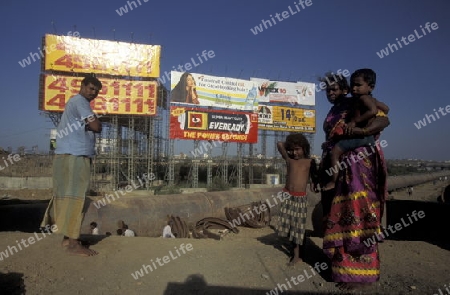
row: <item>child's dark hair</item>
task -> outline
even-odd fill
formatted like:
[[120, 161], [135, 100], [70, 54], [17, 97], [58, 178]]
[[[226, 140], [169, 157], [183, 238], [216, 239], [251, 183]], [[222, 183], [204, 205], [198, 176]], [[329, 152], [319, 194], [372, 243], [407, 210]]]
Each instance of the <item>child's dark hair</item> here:
[[285, 144], [285, 148], [286, 150], [290, 150], [294, 149], [295, 146], [300, 146], [303, 150], [303, 151], [305, 158], [309, 158], [310, 156], [310, 145], [308, 141], [304, 135], [300, 133], [291, 133], [293, 134], [289, 134], [286, 138]]
[[368, 85], [374, 88], [376, 83], [376, 74], [372, 69], [364, 68], [363, 69], [359, 69], [352, 73], [351, 78], [351, 82], [354, 78], [359, 77], [361, 77], [364, 81], [368, 83]]
[[349, 92], [350, 91], [350, 87], [348, 82], [346, 78], [341, 74], [335, 75], [335, 74], [331, 72], [327, 72], [323, 77], [318, 78], [318, 81], [324, 83], [328, 86], [329, 86], [334, 83], [336, 83], [340, 89], [340, 90]]
[[96, 227], [97, 227], [97, 223], [95, 222], [91, 222], [90, 225]]

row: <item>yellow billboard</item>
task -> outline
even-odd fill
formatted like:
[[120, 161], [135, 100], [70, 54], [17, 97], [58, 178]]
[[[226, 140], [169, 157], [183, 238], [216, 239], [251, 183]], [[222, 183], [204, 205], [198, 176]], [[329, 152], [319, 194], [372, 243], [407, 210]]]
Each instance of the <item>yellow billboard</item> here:
[[[113, 114], [156, 115], [157, 89], [158, 86], [156, 81], [143, 81], [116, 79], [99, 78], [102, 84], [102, 88], [97, 98], [90, 102], [94, 113]], [[39, 109], [44, 111], [63, 112], [67, 101], [73, 96], [79, 93], [81, 84], [83, 77], [76, 77], [57, 75], [41, 75], [41, 93]]]
[[294, 132], [300, 132], [315, 133], [316, 129], [316, 123], [315, 125], [316, 118], [314, 109], [306, 109], [293, 106], [292, 107], [263, 105], [258, 105], [258, 128], [264, 130], [270, 130]]
[[61, 36], [45, 34], [43, 49], [45, 52], [44, 71], [50, 70], [66, 72], [108, 74], [111, 75], [141, 77], [159, 77], [160, 73], [160, 57], [161, 47], [158, 45], [150, 45], [112, 41], [81, 38], [70, 36]]

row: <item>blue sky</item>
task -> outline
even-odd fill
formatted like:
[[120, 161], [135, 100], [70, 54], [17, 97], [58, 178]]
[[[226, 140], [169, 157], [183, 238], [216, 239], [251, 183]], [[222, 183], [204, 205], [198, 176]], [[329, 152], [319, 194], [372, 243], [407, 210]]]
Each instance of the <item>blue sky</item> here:
[[[214, 50], [215, 57], [196, 68], [192, 72], [247, 79], [253, 76], [275, 80], [316, 82], [316, 77], [326, 72], [341, 69], [354, 70], [368, 66], [377, 72], [378, 78], [374, 96], [390, 105], [391, 124], [382, 135], [388, 145], [385, 149], [386, 158], [417, 158], [429, 160], [450, 160], [449, 147], [450, 106], [448, 115], [445, 108], [450, 102], [445, 81], [450, 65], [450, 20], [447, 15], [450, 10], [450, 2], [445, 0], [434, 1], [402, 0], [397, 1], [381, 0], [360, 1], [356, 0], [312, 1], [312, 5], [296, 13], [255, 35], [249, 30], [278, 13], [295, 9], [297, 1], [259, 1], [255, 0], [203, 1], [140, 1], [134, 9], [120, 16], [115, 11], [128, 3], [123, 0], [99, 1], [67, 1], [3, 0], [0, 4], [0, 33], [2, 38], [0, 82], [2, 80], [0, 127], [0, 148], [39, 145], [39, 150], [48, 150], [50, 120], [39, 114], [38, 105], [40, 62], [35, 62], [23, 68], [17, 63], [41, 46], [41, 38], [46, 34], [66, 35], [70, 31], [78, 31], [82, 37], [162, 45], [161, 73], [189, 60], [204, 50]], [[313, 152], [320, 155], [320, 145], [324, 138], [321, 128], [323, 120], [330, 107], [324, 93], [316, 93], [317, 127]], [[414, 33], [415, 29], [422, 37], [381, 58], [377, 54], [382, 48]], [[437, 111], [441, 106], [445, 115], [418, 129], [414, 124]], [[420, 29], [428, 22], [436, 22], [438, 28], [424, 35]]]

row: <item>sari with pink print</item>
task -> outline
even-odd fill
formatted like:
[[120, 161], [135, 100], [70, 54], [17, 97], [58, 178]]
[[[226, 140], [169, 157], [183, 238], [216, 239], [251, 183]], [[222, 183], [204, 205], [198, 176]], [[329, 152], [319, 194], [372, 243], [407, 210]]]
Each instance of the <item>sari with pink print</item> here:
[[[380, 272], [380, 262], [378, 248], [378, 241], [382, 240], [381, 229], [381, 221], [387, 190], [386, 184], [387, 172], [383, 152], [377, 143], [377, 147], [360, 147], [346, 153], [340, 159], [341, 164], [334, 197], [332, 201], [330, 213], [327, 217], [323, 245], [323, 250], [331, 260], [332, 270], [332, 278], [334, 282], [344, 282], [371, 283], [379, 280]], [[333, 134], [339, 134], [342, 123], [345, 119], [349, 105], [345, 102], [332, 107], [324, 122], [324, 130], [327, 135], [327, 141], [322, 146], [324, 153], [323, 158], [327, 155], [334, 145]], [[379, 139], [379, 134], [374, 138]]]

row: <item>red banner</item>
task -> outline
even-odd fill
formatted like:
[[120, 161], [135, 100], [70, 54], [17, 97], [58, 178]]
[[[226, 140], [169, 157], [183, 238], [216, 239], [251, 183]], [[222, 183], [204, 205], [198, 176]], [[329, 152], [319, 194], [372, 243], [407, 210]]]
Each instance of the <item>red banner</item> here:
[[199, 140], [208, 140], [223, 141], [245, 143], [256, 143], [258, 132], [258, 114], [251, 112], [223, 110], [213, 110], [185, 107], [171, 107], [170, 120], [170, 139], [176, 139]]

